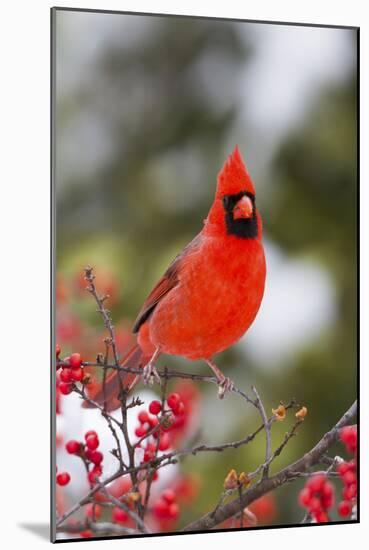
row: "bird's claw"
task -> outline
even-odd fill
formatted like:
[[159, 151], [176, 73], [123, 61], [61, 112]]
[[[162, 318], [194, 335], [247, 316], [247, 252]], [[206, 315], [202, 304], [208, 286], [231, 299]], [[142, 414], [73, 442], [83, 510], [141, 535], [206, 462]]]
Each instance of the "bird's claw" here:
[[149, 384], [153, 385], [154, 379], [160, 384], [160, 377], [154, 364], [150, 361], [143, 369], [143, 378], [144, 384]]
[[219, 379], [218, 382], [218, 398], [223, 399], [226, 392], [229, 391], [233, 391], [234, 387], [234, 382], [228, 377], [224, 377], [223, 379]]

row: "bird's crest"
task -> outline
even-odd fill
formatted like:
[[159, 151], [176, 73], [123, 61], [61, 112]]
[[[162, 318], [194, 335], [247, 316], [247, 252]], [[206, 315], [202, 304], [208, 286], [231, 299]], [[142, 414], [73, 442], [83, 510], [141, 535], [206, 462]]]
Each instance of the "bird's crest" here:
[[221, 197], [225, 195], [231, 195], [236, 194], [242, 191], [246, 191], [249, 193], [255, 194], [255, 189], [252, 181], [247, 171], [246, 166], [241, 156], [238, 146], [236, 146], [233, 152], [228, 158], [218, 176], [217, 191], [217, 196]]

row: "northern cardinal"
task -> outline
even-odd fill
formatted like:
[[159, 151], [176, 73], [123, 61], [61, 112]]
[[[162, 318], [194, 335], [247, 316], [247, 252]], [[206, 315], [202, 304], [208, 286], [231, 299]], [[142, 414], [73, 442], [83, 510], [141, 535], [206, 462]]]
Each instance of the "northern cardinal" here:
[[[233, 387], [232, 381], [222, 373], [213, 361], [213, 357], [238, 341], [254, 321], [263, 297], [266, 273], [265, 257], [262, 242], [262, 224], [260, 215], [256, 207], [254, 187], [237, 146], [219, 173], [215, 198], [201, 231], [174, 260], [146, 299], [134, 323], [133, 332], [137, 334], [137, 343], [122, 362], [122, 367], [143, 368], [142, 375], [146, 383], [153, 377], [161, 381], [154, 365], [160, 354], [178, 355], [192, 360], [203, 359], [214, 373], [218, 382], [220, 398]], [[121, 383], [115, 369], [107, 379], [105, 385], [105, 397], [101, 388], [90, 398], [100, 404], [105, 403], [108, 410], [119, 407], [118, 393], [120, 388], [131, 389], [140, 376], [120, 371]], [[85, 406], [92, 406], [85, 402]]]

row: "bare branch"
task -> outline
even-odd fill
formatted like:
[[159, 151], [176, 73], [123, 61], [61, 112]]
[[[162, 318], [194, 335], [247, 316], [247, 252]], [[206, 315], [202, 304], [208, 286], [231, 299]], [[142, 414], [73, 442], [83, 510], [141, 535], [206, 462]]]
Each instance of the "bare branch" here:
[[256, 397], [256, 405], [261, 415], [265, 431], [266, 437], [266, 443], [265, 462], [263, 466], [263, 478], [269, 477], [268, 476], [269, 467], [271, 455], [271, 420], [269, 421], [266, 414], [264, 406], [256, 389], [253, 385], [252, 390]]
[[94, 282], [95, 277], [93, 273], [93, 268], [89, 266], [85, 268], [85, 278], [89, 284], [87, 289], [91, 294], [94, 298], [98, 306], [98, 310], [102, 316], [105, 327], [109, 333], [110, 339], [110, 345], [112, 349], [114, 358], [115, 365], [119, 365], [119, 361], [116, 344], [114, 328], [112, 322], [109, 311], [105, 308], [104, 303], [106, 296], [100, 297], [97, 292]]
[[[357, 413], [357, 404], [356, 400], [353, 404], [332, 429], [325, 434], [322, 438], [313, 448], [297, 461], [283, 469], [272, 477], [265, 478], [245, 491], [242, 496], [242, 506], [246, 507], [256, 500], [270, 491], [277, 488], [305, 472], [318, 463], [331, 446], [339, 439], [339, 432], [341, 428], [352, 423]], [[214, 514], [210, 513], [195, 521], [186, 526], [182, 531], [192, 531], [207, 530], [211, 529], [220, 523], [233, 516], [239, 511], [240, 505], [240, 500], [238, 497], [231, 502], [218, 508]]]
[[[83, 367], [91, 366], [103, 369], [103, 384], [104, 402], [103, 406], [93, 401], [86, 393], [84, 385], [74, 384], [73, 389], [81, 398], [98, 409], [106, 421], [116, 443], [116, 448], [112, 452], [119, 462], [119, 467], [115, 474], [103, 481], [97, 480], [96, 485], [91, 484], [89, 493], [57, 520], [57, 532], [78, 533], [87, 529], [97, 534], [133, 534], [150, 532], [144, 522], [145, 515], [149, 508], [150, 491], [153, 479], [158, 470], [177, 463], [188, 456], [206, 452], [222, 452], [229, 449], [236, 449], [249, 443], [261, 432], [265, 429], [265, 453], [264, 462], [253, 472], [248, 472], [247, 477], [251, 479], [258, 477], [258, 481], [252, 485], [238, 483], [236, 498], [233, 490], [227, 490], [222, 493], [220, 500], [214, 510], [186, 526], [183, 531], [194, 531], [211, 529], [229, 518], [239, 519], [242, 527], [244, 509], [259, 497], [280, 486], [299, 478], [316, 474], [309, 470], [318, 463], [329, 465], [326, 474], [332, 477], [337, 475], [335, 469], [338, 458], [332, 459], [325, 454], [338, 438], [339, 429], [351, 423], [356, 413], [356, 401], [352, 406], [332, 429], [324, 435], [317, 445], [294, 463], [272, 476], [269, 475], [270, 465], [282, 452], [290, 440], [296, 433], [303, 420], [298, 419], [276, 449], [272, 453], [271, 432], [272, 426], [277, 418], [275, 414], [268, 418], [264, 405], [256, 388], [251, 386], [254, 399], [242, 390], [234, 386], [230, 391], [241, 396], [247, 404], [251, 405], [258, 411], [262, 422], [255, 431], [238, 440], [216, 445], [201, 444], [171, 451], [159, 455], [161, 428], [167, 420], [168, 412], [165, 408], [167, 382], [171, 379], [183, 379], [219, 385], [216, 377], [169, 370], [165, 367], [157, 372], [161, 380], [162, 397], [159, 423], [133, 444], [130, 439], [127, 422], [127, 410], [143, 403], [138, 397], [127, 403], [128, 393], [124, 388], [120, 374], [130, 373], [142, 375], [142, 369], [124, 367], [120, 365], [114, 330], [110, 313], [105, 306], [106, 296], [99, 296], [94, 283], [93, 269], [89, 267], [84, 270], [88, 285], [87, 289], [95, 299], [108, 334], [104, 339], [105, 353], [99, 353], [95, 362], [82, 362]], [[108, 522], [97, 522], [95, 517], [72, 525], [65, 521], [87, 504], [96, 502], [95, 495], [98, 491], [102, 492], [108, 500], [105, 506], [117, 506], [123, 509], [136, 524], [136, 529], [131, 529]], [[131, 477], [132, 491], [138, 493], [139, 482], [145, 481], [145, 491], [141, 498], [134, 500], [134, 509], [110, 494], [107, 485], [125, 474]], [[107, 412], [105, 390], [107, 369], [117, 370], [120, 389], [119, 397], [121, 414], [121, 422]], [[136, 465], [135, 454], [136, 448], [150, 436], [156, 437], [156, 450], [151, 460]], [[120, 433], [122, 434], [128, 455], [127, 464], [123, 461]], [[283, 413], [288, 409], [297, 406], [294, 399], [290, 404], [283, 407]], [[58, 360], [57, 366], [68, 366], [68, 363]], [[112, 349], [113, 359], [109, 365], [109, 353]], [[231, 502], [225, 503], [228, 497], [232, 498]]]
[[85, 522], [79, 522], [71, 524], [67, 524], [57, 528], [57, 532], [67, 533], [72, 534], [79, 534], [85, 530], [89, 530], [93, 533], [97, 535], [114, 535], [118, 536], [127, 535], [138, 535], [137, 531], [134, 529], [118, 525], [113, 523], [107, 522], [93, 522], [87, 521]]
[[150, 533], [151, 531], [147, 528], [145, 524], [140, 517], [123, 502], [119, 500], [109, 493], [108, 492], [103, 484], [98, 485], [102, 491], [109, 501], [126, 512], [136, 523], [140, 531], [144, 533]]

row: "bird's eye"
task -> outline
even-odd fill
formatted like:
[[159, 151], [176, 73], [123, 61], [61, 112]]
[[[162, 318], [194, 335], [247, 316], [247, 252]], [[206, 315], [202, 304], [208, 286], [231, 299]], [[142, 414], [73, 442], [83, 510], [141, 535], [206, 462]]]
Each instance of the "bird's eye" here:
[[224, 208], [227, 209], [230, 207], [231, 201], [230, 197], [228, 196], [223, 196], [222, 200], [223, 202]]

